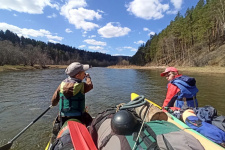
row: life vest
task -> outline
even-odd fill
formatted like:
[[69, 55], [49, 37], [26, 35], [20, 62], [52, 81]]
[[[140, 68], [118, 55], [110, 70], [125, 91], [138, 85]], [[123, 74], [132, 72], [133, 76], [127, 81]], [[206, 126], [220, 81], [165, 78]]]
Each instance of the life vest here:
[[196, 82], [195, 79], [187, 76], [181, 75], [183, 76], [178, 77], [171, 81], [169, 82], [172, 84], [176, 86], [180, 89], [180, 93], [179, 91], [170, 101], [167, 106], [171, 106], [171, 105], [175, 104], [175, 107], [182, 108], [183, 105], [187, 105], [189, 107], [198, 107], [198, 103], [196, 97], [196, 93], [197, 95], [198, 90], [196, 86]]
[[73, 96], [71, 97], [66, 97], [63, 93], [63, 88], [66, 82], [62, 82], [60, 88], [60, 93], [59, 91], [60, 99], [59, 103], [60, 101], [59, 109], [61, 113], [62, 116], [81, 116], [85, 109], [85, 99], [84, 88], [84, 84], [83, 82], [79, 83], [78, 82], [74, 84], [73, 91]]

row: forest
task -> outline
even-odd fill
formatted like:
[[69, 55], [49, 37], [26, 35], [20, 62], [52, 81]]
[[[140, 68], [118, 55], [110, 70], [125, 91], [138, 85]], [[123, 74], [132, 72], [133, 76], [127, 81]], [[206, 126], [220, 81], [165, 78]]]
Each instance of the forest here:
[[225, 66], [225, 0], [199, 0], [196, 6], [191, 8], [188, 8], [183, 16], [179, 11], [176, 16], [165, 29], [163, 29], [160, 33], [150, 36], [148, 41], [140, 46], [135, 55], [131, 57], [127, 56], [113, 56], [97, 52], [90, 52], [66, 45], [58, 43], [53, 43], [49, 42], [47, 43], [24, 37], [23, 36], [19, 37], [14, 33], [8, 30], [4, 31], [0, 30], [0, 66], [5, 65], [28, 65], [32, 66], [36, 64], [40, 65], [41, 67], [45, 67], [45, 65], [66, 65], [72, 62], [77, 61], [90, 64], [94, 66], [127, 65], [138, 65], [142, 66], [147, 65], [151, 65], [158, 66], [163, 65], [194, 66]]
[[71, 63], [76, 61], [89, 64], [93, 66], [106, 66], [120, 64], [124, 65], [130, 63], [128, 62], [129, 56], [113, 56], [97, 52], [91, 52], [83, 50], [78, 49], [74, 47], [68, 46], [63, 44], [47, 42], [47, 43], [28, 38], [22, 36], [20, 37], [16, 34], [8, 30], [4, 31], [0, 30], [0, 66], [7, 65], [24, 65], [24, 66], [28, 65], [30, 66], [39, 65], [44, 68], [48, 65], [67, 65]]
[[131, 58], [130, 63], [136, 65], [167, 65], [190, 66], [225, 66], [225, 4], [225, 0], [199, 0], [196, 6], [191, 8], [187, 8], [185, 15], [183, 16], [178, 12], [176, 16], [165, 29], [160, 32], [160, 33], [150, 37], [150, 39], [144, 44], [139, 47], [135, 55]]

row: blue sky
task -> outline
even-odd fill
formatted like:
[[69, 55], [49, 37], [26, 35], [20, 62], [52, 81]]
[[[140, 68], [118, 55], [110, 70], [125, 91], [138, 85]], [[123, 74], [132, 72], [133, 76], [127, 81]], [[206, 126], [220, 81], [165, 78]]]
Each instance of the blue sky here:
[[18, 35], [46, 42], [60, 43], [81, 49], [93, 52], [100, 52], [112, 55], [116, 55], [133, 56], [136, 52], [139, 46], [147, 41], [151, 34], [159, 33], [169, 25], [170, 21], [174, 19], [179, 10], [183, 16], [187, 9], [197, 5], [198, 0], [118, 0], [0, 0], [0, 30], [4, 31], [8, 29]]

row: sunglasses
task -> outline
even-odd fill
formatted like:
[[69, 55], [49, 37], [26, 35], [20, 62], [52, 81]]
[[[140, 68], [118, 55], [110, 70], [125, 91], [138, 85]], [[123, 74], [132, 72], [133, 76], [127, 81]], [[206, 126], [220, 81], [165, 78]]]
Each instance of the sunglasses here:
[[167, 77], [168, 77], [172, 75], [172, 73], [168, 73], [164, 76]]

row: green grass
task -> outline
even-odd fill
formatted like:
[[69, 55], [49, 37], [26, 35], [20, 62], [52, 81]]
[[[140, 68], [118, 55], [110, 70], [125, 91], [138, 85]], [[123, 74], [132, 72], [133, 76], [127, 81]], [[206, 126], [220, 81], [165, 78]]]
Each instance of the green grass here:
[[[200, 67], [189, 67], [175, 66], [178, 70], [180, 73], [185, 72], [196, 72], [207, 73], [224, 74], [225, 72], [225, 67], [212, 66]], [[107, 68], [123, 69], [157, 69], [163, 71], [169, 66], [136, 66], [132, 65], [124, 66], [120, 65], [116, 65], [114, 66], [110, 66]]]
[[[16, 65], [3, 65], [5, 66], [0, 66], [0, 72], [5, 71], [12, 71], [27, 70], [32, 70], [39, 69], [43, 69], [43, 68], [38, 65], [34, 65], [32, 68], [32, 66]], [[46, 68], [45, 69], [60, 69], [58, 68], [64, 69], [68, 66], [66, 65], [46, 65]]]

